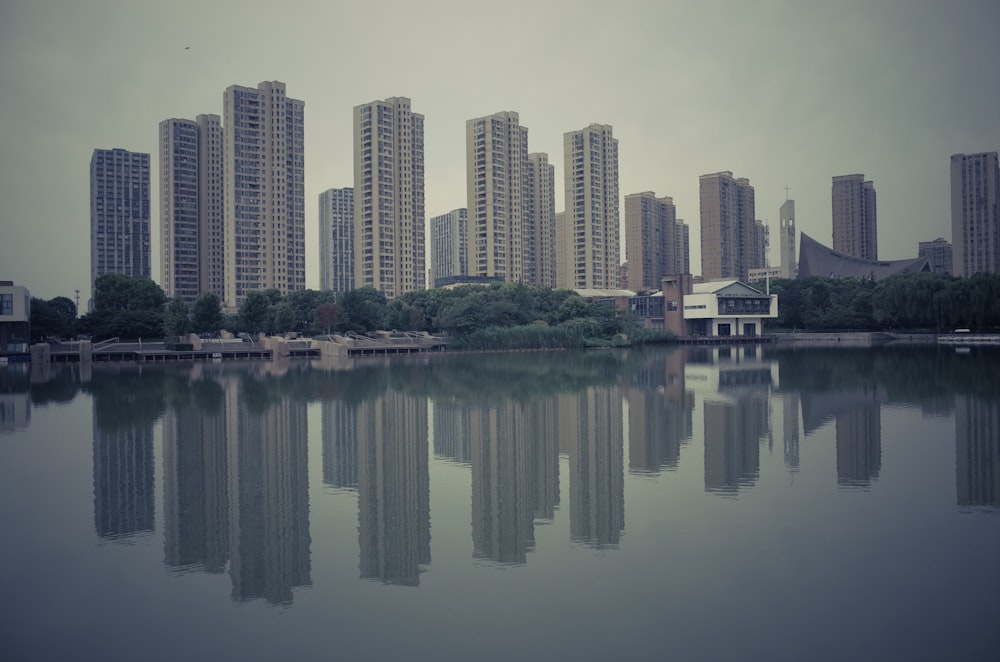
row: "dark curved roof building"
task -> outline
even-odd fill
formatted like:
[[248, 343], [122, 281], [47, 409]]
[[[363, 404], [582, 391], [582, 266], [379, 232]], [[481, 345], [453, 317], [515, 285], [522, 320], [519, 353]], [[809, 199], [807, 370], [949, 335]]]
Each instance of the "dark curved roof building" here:
[[928, 260], [920, 257], [910, 259], [889, 261], [881, 260], [868, 260], [847, 255], [825, 246], [804, 233], [800, 233], [799, 261], [798, 266], [798, 279], [813, 276], [837, 278], [862, 278], [879, 280], [900, 274], [930, 271]]

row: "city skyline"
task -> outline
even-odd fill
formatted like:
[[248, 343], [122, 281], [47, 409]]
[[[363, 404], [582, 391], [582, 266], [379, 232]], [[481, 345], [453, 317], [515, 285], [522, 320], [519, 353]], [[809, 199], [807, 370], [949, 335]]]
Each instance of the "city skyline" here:
[[[674, 199], [678, 217], [692, 219], [698, 212], [698, 176], [729, 169], [753, 181], [759, 218], [775, 231], [786, 184], [797, 204], [796, 230], [830, 241], [830, 177], [861, 171], [879, 187], [879, 259], [912, 258], [919, 242], [950, 235], [949, 159], [952, 154], [990, 152], [1000, 148], [1000, 127], [994, 118], [1000, 92], [999, 47], [992, 27], [1000, 21], [1000, 9], [993, 3], [819, 6], [780, 2], [696, 4], [627, 3], [611, 12], [588, 12], [584, 3], [573, 16], [574, 28], [602, 34], [603, 55], [590, 70], [572, 65], [592, 48], [564, 33], [565, 10], [556, 5], [531, 6], [532, 24], [494, 16], [496, 34], [515, 34], [525, 47], [511, 57], [517, 78], [478, 76], [480, 64], [454, 54], [481, 41], [482, 4], [392, 4], [391, 19], [380, 26], [388, 40], [416, 57], [379, 54], [345, 67], [364, 42], [353, 27], [374, 17], [375, 8], [340, 5], [307, 10], [293, 35], [280, 30], [264, 44], [241, 37], [270, 27], [265, 11], [224, 3], [200, 10], [198, 25], [183, 20], [183, 6], [143, 7], [104, 2], [52, 11], [22, 2], [1, 9], [0, 83], [19, 92], [0, 99], [0, 110], [17, 129], [0, 135], [0, 215], [6, 236], [0, 244], [0, 276], [25, 285], [38, 297], [70, 296], [79, 287], [83, 303], [89, 298], [86, 211], [86, 160], [95, 147], [156, 153], [158, 121], [220, 111], [220, 91], [232, 84], [279, 80], [308, 105], [305, 153], [306, 288], [319, 287], [317, 197], [322, 190], [352, 186], [351, 108], [367, 100], [407, 94], [426, 119], [426, 219], [465, 205], [464, 122], [504, 108], [518, 112], [535, 151], [547, 153], [556, 165], [556, 212], [563, 195], [559, 163], [564, 132], [596, 122], [611, 125], [621, 146], [620, 196], [649, 189]], [[128, 34], [129, 57], [120, 58], [120, 48], [90, 38], [97, 30]], [[160, 274], [160, 236], [154, 230], [152, 274]], [[679, 28], [665, 41], [656, 26], [668, 23]], [[698, 251], [692, 251], [692, 273], [702, 273]], [[691, 244], [699, 245], [700, 227], [691, 222]], [[454, 38], [444, 44], [430, 38], [443, 30]], [[154, 178], [152, 200], [156, 208], [160, 183]], [[752, 100], [733, 110], [735, 98]], [[780, 262], [773, 244], [769, 261]], [[653, 72], [664, 85], [650, 85]]]

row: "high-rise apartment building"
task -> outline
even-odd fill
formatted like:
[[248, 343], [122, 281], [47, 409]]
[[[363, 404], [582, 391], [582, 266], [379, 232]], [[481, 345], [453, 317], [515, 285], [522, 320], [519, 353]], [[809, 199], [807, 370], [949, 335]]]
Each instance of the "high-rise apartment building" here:
[[1000, 168], [998, 164], [998, 153], [994, 151], [974, 154], [956, 154], [951, 157], [951, 215], [953, 258], [953, 275], [968, 277], [980, 272], [1000, 272]]
[[528, 128], [520, 126], [518, 113], [506, 111], [484, 117], [468, 120], [466, 124], [467, 154], [467, 186], [470, 232], [470, 275], [500, 279], [521, 283], [524, 279], [524, 256], [523, 227], [528, 196]]
[[556, 287], [556, 239], [554, 166], [548, 162], [548, 155], [544, 153], [528, 153], [527, 178], [529, 190], [523, 230], [524, 256], [524, 281], [530, 284], [541, 287], [552, 288]]
[[305, 289], [304, 102], [286, 97], [284, 82], [266, 81], [253, 88], [232, 85], [224, 92], [224, 206], [225, 300], [228, 306], [239, 306], [248, 292], [275, 288], [283, 294]]
[[701, 234], [702, 272], [704, 280], [737, 279], [747, 282], [749, 270], [765, 266], [766, 256], [763, 239], [759, 235], [762, 225], [755, 218], [755, 191], [747, 178], [734, 179], [730, 170], [716, 173], [703, 175], [699, 178]]
[[201, 294], [209, 291], [224, 297], [224, 245], [223, 136], [221, 121], [218, 115], [202, 114], [194, 120], [172, 118], [162, 121], [159, 126], [161, 266], [160, 284], [168, 298], [180, 298], [190, 304]]
[[952, 244], [940, 237], [932, 241], [926, 242], [918, 242], [918, 257], [927, 259], [931, 272], [949, 274], [953, 274], [953, 251]]
[[459, 208], [446, 214], [433, 217], [430, 222], [431, 228], [431, 286], [440, 287], [450, 278], [469, 275], [469, 265], [467, 209]]
[[424, 289], [426, 280], [425, 263], [424, 152], [423, 115], [412, 112], [409, 98], [394, 97], [354, 107], [355, 287], [374, 287], [390, 298], [408, 291]]
[[864, 174], [851, 174], [832, 177], [832, 210], [833, 250], [847, 255], [871, 261], [878, 261], [877, 236], [876, 194], [873, 181], [866, 181]]
[[625, 196], [625, 221], [626, 259], [628, 264], [626, 289], [635, 291], [644, 290], [660, 290], [662, 276], [683, 273], [687, 263], [686, 226], [676, 219], [676, 210], [671, 197], [657, 198], [654, 192], [647, 191]]
[[780, 256], [781, 274], [783, 278], [791, 279], [797, 277], [797, 262], [795, 216], [795, 201], [789, 198], [781, 206], [779, 211], [780, 225]]
[[90, 284], [92, 289], [97, 276], [112, 273], [150, 277], [150, 231], [150, 154], [117, 149], [94, 149], [90, 165], [91, 226], [90, 231], [91, 265]]
[[320, 289], [338, 292], [348, 292], [354, 289], [354, 188], [330, 188], [319, 195], [320, 259]]
[[564, 133], [564, 149], [565, 215], [562, 223], [557, 225], [557, 287], [573, 289], [617, 289], [620, 262], [618, 141], [613, 136], [611, 125], [593, 124], [581, 130]]

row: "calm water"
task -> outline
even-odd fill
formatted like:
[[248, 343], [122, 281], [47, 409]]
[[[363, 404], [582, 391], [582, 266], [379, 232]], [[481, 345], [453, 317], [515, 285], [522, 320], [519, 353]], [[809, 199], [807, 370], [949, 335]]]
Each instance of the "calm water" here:
[[715, 349], [440, 355], [334, 364], [315, 362], [37, 367], [0, 369], [0, 658], [4, 659], [697, 660], [1000, 660], [1000, 353], [983, 349], [830, 350]]

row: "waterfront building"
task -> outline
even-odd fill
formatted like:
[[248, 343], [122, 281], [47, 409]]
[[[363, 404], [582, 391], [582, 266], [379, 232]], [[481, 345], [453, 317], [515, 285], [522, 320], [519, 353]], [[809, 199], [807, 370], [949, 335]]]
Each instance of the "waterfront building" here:
[[877, 232], [876, 193], [873, 181], [866, 181], [864, 174], [850, 174], [832, 177], [832, 220], [833, 250], [848, 256], [871, 261], [878, 261]]
[[90, 164], [90, 201], [91, 205], [90, 246], [91, 267], [90, 272], [91, 292], [98, 276], [114, 273], [150, 277], [150, 231], [150, 155], [118, 148], [110, 149], [94, 149]]
[[952, 274], [953, 270], [953, 253], [952, 244], [943, 238], [940, 237], [932, 241], [918, 243], [918, 257], [922, 258], [926, 258], [929, 264], [930, 271], [937, 273]]
[[13, 281], [0, 281], [0, 357], [9, 354], [27, 354], [30, 350], [30, 333], [31, 301], [30, 293], [27, 288], [15, 285]]
[[734, 178], [731, 171], [702, 175], [699, 179], [701, 235], [702, 273], [705, 280], [736, 279], [747, 281], [749, 270], [765, 266], [764, 239], [758, 236], [762, 225], [755, 217], [755, 191], [747, 178]]
[[581, 130], [564, 133], [564, 151], [565, 213], [562, 223], [557, 223], [556, 233], [557, 287], [571, 289], [617, 289], [620, 262], [619, 231], [619, 186], [618, 141], [614, 138], [611, 125], [592, 124]]
[[554, 288], [556, 284], [556, 239], [554, 166], [548, 162], [548, 155], [544, 153], [528, 153], [526, 177], [528, 184], [528, 192], [523, 231], [524, 254], [523, 265], [525, 282], [539, 287]]
[[159, 127], [160, 191], [160, 284], [167, 298], [179, 298], [191, 305], [203, 292], [213, 292], [223, 298], [225, 292], [223, 160], [223, 131], [219, 115], [201, 114], [194, 120], [173, 118], [161, 121]]
[[459, 208], [442, 215], [431, 218], [431, 283], [434, 288], [441, 287], [458, 277], [469, 276], [468, 224], [466, 208]]
[[321, 193], [319, 198], [320, 258], [320, 289], [338, 292], [348, 292], [354, 289], [354, 189], [350, 187], [329, 189]]
[[392, 97], [355, 106], [354, 113], [355, 288], [372, 287], [391, 298], [406, 292], [424, 289], [426, 280], [424, 186], [424, 116], [412, 111], [410, 98]]
[[659, 290], [662, 277], [670, 274], [687, 273], [687, 233], [683, 221], [678, 222], [672, 198], [667, 196], [659, 198], [651, 191], [625, 195], [625, 235], [627, 267], [625, 289], [634, 290]]
[[284, 294], [305, 289], [304, 101], [286, 97], [284, 82], [266, 81], [253, 88], [232, 85], [224, 92], [224, 206], [225, 302], [230, 307], [239, 306], [249, 291], [275, 289]]
[[858, 278], [881, 280], [897, 274], [912, 273], [930, 270], [928, 260], [922, 257], [890, 261], [869, 260], [848, 255], [841, 253], [821, 244], [805, 233], [801, 233], [798, 269], [798, 278], [817, 276], [829, 278]]
[[951, 220], [953, 255], [953, 276], [970, 277], [979, 272], [1000, 272], [1000, 167], [998, 163], [998, 153], [994, 151], [974, 154], [956, 154], [951, 157]]
[[528, 165], [528, 128], [520, 126], [518, 112], [503, 111], [489, 116], [468, 120], [466, 124], [467, 159], [467, 187], [470, 233], [470, 275], [500, 278], [506, 281], [524, 282], [524, 250], [523, 227], [529, 194], [527, 173]]

